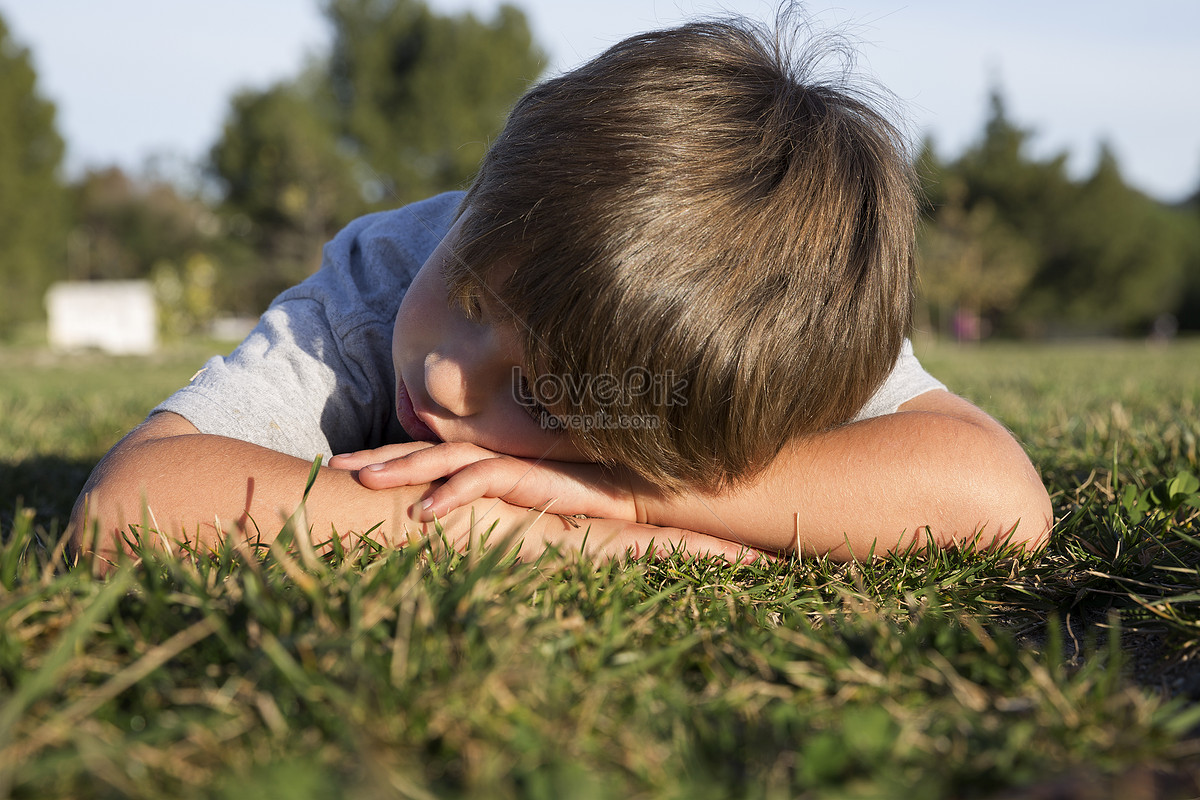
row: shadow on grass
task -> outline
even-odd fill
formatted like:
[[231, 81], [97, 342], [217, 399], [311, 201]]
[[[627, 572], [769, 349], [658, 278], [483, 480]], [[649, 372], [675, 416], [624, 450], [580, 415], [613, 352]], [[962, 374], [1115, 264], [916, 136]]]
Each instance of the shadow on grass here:
[[95, 464], [92, 460], [74, 459], [56, 455], [40, 455], [19, 461], [0, 461], [0, 532], [9, 530], [15, 514], [19, 508], [33, 509], [39, 524], [49, 527], [57, 521], [59, 531], [65, 525], [75, 500]]

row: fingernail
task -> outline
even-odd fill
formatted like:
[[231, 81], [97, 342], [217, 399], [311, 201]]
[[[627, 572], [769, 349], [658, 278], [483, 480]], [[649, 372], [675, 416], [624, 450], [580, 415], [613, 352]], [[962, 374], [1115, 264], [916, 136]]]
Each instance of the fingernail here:
[[420, 507], [423, 511], [428, 511], [432, 507], [434, 503], [433, 499], [430, 497], [425, 499], [421, 502]]
[[365, 467], [365, 470], [374, 472], [383, 470], [385, 468], [385, 464], [379, 463], [375, 463], [377, 464], [372, 464]]

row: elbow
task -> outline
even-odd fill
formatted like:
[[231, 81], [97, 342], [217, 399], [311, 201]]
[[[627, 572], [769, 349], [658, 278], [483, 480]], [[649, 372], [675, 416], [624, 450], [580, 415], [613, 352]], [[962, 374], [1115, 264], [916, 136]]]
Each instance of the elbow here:
[[1039, 483], [1036, 487], [1028, 492], [1028, 496], [1022, 499], [1017, 509], [1019, 513], [1001, 541], [1027, 551], [1036, 551], [1041, 549], [1048, 543], [1054, 520], [1052, 505], [1046, 489]]
[[[198, 432], [187, 420], [170, 413], [160, 413], [154, 415], [132, 431], [112, 448], [93, 470], [75, 504], [67, 528], [67, 553], [74, 563], [91, 567], [94, 572], [105, 574], [137, 551], [135, 538], [144, 532], [153, 532], [146, 521], [154, 521], [147, 502], [149, 487], [156, 482], [161, 484], [164, 473], [161, 465], [177, 462], [185, 465], [180, 453], [148, 453], [143, 448], [163, 440]], [[148, 544], [160, 544], [162, 534], [155, 534]]]
[[133, 544], [125, 532], [131, 523], [136, 524], [141, 518], [141, 513], [135, 513], [146, 505], [141, 499], [143, 492], [129, 475], [107, 460], [96, 467], [75, 503], [66, 531], [67, 541], [66, 550], [70, 563], [89, 568], [96, 574], [108, 574], [123, 560], [133, 554]]
[[1021, 464], [993, 486], [992, 500], [986, 522], [977, 526], [978, 546], [984, 549], [1010, 547], [1028, 552], [1038, 551], [1047, 544], [1054, 521], [1053, 507], [1048, 492], [1033, 467], [1022, 453]]
[[[956, 528], [960, 531], [960, 543], [971, 543], [980, 550], [1006, 548], [1035, 553], [1048, 543], [1054, 520], [1053, 507], [1045, 485], [1024, 449], [1015, 438], [991, 420], [976, 427], [983, 437], [974, 441], [967, 451], [975, 454], [970, 470], [960, 474], [956, 492], [949, 493], [959, 498]], [[963, 481], [961, 475], [971, 476]]]
[[90, 485], [81, 492], [76, 501], [66, 529], [66, 552], [69, 563], [75, 567], [86, 568], [96, 574], [106, 574], [114, 568], [126, 548], [120, 547], [121, 539], [114, 524], [99, 512], [95, 487]]
[[1054, 520], [1053, 508], [1048, 492], [1024, 451], [1015, 447], [993, 450], [991, 459], [984, 465], [974, 464], [938, 486], [937, 494], [930, 497], [931, 507], [937, 509], [930, 517], [927, 532], [941, 547], [964, 548], [986, 551], [1008, 548], [1018, 551], [1036, 552], [1048, 543]]

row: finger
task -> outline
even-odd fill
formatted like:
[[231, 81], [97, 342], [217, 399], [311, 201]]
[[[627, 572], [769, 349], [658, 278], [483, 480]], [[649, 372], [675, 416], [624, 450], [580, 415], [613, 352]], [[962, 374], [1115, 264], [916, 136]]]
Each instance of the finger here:
[[410, 443], [397, 443], [375, 448], [334, 455], [329, 459], [329, 466], [337, 469], [352, 470], [361, 469], [369, 465], [404, 457], [412, 453], [431, 448], [437, 446], [432, 443], [424, 442], [414, 442]]
[[498, 459], [494, 453], [467, 443], [446, 443], [420, 449], [390, 460], [367, 464], [359, 468], [359, 482], [371, 489], [382, 489], [423, 484], [438, 480], [454, 474], [470, 465]]
[[527, 507], [541, 503], [542, 499], [519, 494], [521, 480], [528, 475], [531, 468], [529, 464], [513, 459], [500, 457], [468, 464], [447, 477], [444, 482], [433, 490], [420, 506], [421, 521], [430, 521], [436, 517], [443, 517], [451, 511], [481, 498], [489, 497], [502, 499], [512, 504]]

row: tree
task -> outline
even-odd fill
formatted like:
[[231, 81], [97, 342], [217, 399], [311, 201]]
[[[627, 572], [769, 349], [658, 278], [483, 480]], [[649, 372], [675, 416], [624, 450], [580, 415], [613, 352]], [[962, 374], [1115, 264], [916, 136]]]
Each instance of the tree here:
[[1067, 154], [1063, 153], [1044, 161], [1033, 160], [1026, 151], [1033, 132], [1015, 125], [1008, 117], [1004, 100], [998, 89], [993, 91], [990, 97], [990, 115], [986, 123], [982, 139], [975, 145], [967, 149], [954, 165], [953, 171], [966, 185], [965, 207], [969, 209], [982, 200], [994, 206], [997, 216], [1025, 236], [1044, 247], [1054, 247], [1056, 233], [1053, 212], [1063, 207], [1071, 200], [1072, 184], [1066, 172]]
[[239, 270], [226, 277], [235, 282], [242, 310], [260, 310], [279, 290], [303, 278], [319, 265], [322, 244], [348, 220], [368, 210], [390, 207], [464, 185], [473, 174], [489, 140], [500, 130], [507, 109], [540, 70], [541, 54], [534, 46], [523, 14], [503, 6], [492, 21], [482, 21], [471, 14], [439, 17], [418, 0], [330, 0], [324, 8], [334, 33], [330, 56], [313, 62], [301, 76], [263, 91], [242, 92], [233, 101], [221, 137], [210, 153], [210, 169], [225, 192], [220, 207], [226, 226], [244, 248]]
[[228, 226], [253, 252], [253, 262], [234, 279], [242, 302], [260, 310], [282, 289], [303, 279], [319, 265], [322, 244], [349, 220], [366, 210], [355, 162], [340, 149], [332, 128], [319, 114], [316, 104], [295, 85], [281, 84], [264, 91], [245, 91], [234, 98], [221, 138], [211, 151], [211, 168], [225, 191], [222, 207]]
[[74, 223], [68, 238], [68, 276], [75, 280], [152, 279], [155, 285], [163, 333], [188, 333], [202, 329], [215, 313], [214, 286], [219, 254], [224, 250], [219, 221], [206, 204], [163, 179], [146, 176], [132, 177], [117, 167], [89, 170], [70, 187]]
[[70, 188], [73, 224], [69, 239], [68, 276], [75, 280], [147, 278], [158, 261], [181, 258], [211, 249], [219, 227], [217, 220], [204, 203], [186, 196], [166, 181], [132, 177], [117, 167], [87, 170]]
[[328, 74], [328, 90], [337, 131], [371, 172], [371, 199], [389, 207], [463, 185], [473, 176], [490, 140], [501, 127], [505, 114], [518, 95], [541, 73], [544, 57], [534, 45], [524, 14], [509, 5], [501, 6], [493, 20], [483, 21], [469, 13], [451, 16], [437, 16], [418, 0], [328, 0], [325, 9], [335, 33]]
[[[1129, 333], [1143, 331], [1157, 318], [1182, 308], [1188, 253], [1194, 251], [1192, 226], [1181, 212], [1156, 202], [1125, 184], [1112, 149], [1102, 146], [1096, 169], [1088, 179], [1076, 182], [1065, 174], [1066, 154], [1039, 161], [1025, 153], [1031, 134], [1009, 121], [1001, 95], [993, 91], [990, 114], [982, 138], [954, 163], [940, 170], [941, 184], [922, 244], [926, 294], [934, 308], [978, 304], [979, 309], [996, 317], [1005, 329], [1034, 332], [1054, 329], [1090, 333]], [[978, 282], [971, 281], [972, 265]]]
[[1182, 213], [1164, 206], [1128, 186], [1121, 175], [1114, 153], [1104, 144], [1093, 174], [1075, 188], [1071, 202], [1046, 212], [1054, 222], [1060, 247], [1049, 251], [1037, 275], [1036, 288], [1028, 299], [1031, 312], [1050, 313], [1076, 328], [1129, 333], [1145, 329], [1157, 316], [1177, 310], [1182, 294], [1188, 246]]
[[1177, 315], [1180, 327], [1191, 330], [1200, 330], [1200, 187], [1193, 194], [1179, 209], [1188, 221], [1187, 230], [1188, 247], [1184, 275], [1184, 292]]
[[38, 94], [36, 76], [28, 51], [13, 40], [4, 21], [0, 17], [0, 283], [5, 288], [0, 294], [0, 333], [10, 332], [18, 323], [41, 317], [44, 290], [65, 272], [66, 216], [63, 190], [58, 177], [64, 146], [55, 126], [55, 106]]
[[1036, 266], [1034, 249], [1028, 241], [998, 216], [994, 204], [981, 200], [969, 209], [964, 205], [965, 187], [960, 179], [950, 177], [942, 185], [941, 193], [945, 198], [933, 218], [923, 226], [920, 234], [918, 253], [920, 295], [931, 321], [941, 334], [951, 329], [955, 338], [973, 340], [987, 332], [980, 327], [1011, 311], [1032, 277]]

